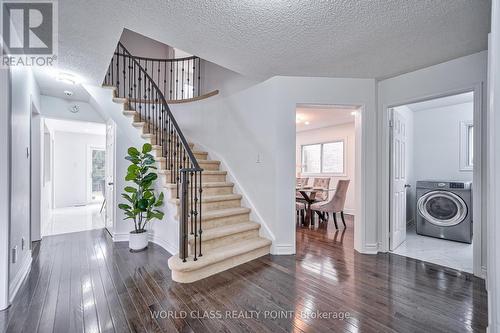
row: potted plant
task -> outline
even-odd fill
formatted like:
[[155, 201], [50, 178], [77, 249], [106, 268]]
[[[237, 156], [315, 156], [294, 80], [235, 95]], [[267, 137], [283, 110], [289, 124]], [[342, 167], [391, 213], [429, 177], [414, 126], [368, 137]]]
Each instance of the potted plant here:
[[132, 163], [128, 168], [125, 180], [133, 183], [135, 185], [124, 187], [126, 193], [122, 193], [122, 197], [128, 201], [128, 203], [122, 203], [117, 206], [123, 210], [126, 216], [124, 220], [131, 219], [134, 221], [134, 230], [130, 232], [129, 246], [132, 251], [139, 251], [145, 249], [148, 244], [147, 232], [146, 227], [147, 223], [156, 218], [161, 220], [165, 214], [157, 208], [162, 206], [164, 197], [163, 192], [156, 196], [153, 186], [158, 177], [155, 171], [155, 157], [151, 154], [152, 148], [151, 144], [145, 143], [140, 151], [134, 147], [128, 148], [128, 155], [124, 158]]

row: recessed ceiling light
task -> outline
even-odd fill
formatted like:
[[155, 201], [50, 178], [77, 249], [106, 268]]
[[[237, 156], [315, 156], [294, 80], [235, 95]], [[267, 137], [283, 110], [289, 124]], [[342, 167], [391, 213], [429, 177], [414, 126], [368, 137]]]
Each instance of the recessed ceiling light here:
[[350, 114], [353, 116], [356, 116], [357, 114], [357, 112], [356, 111], [352, 111]]
[[307, 121], [303, 124], [308, 125], [311, 123], [308, 121]]
[[72, 91], [66, 90], [65, 89], [64, 94], [67, 96], [72, 96], [74, 93]]
[[80, 106], [77, 104], [75, 104], [69, 107], [69, 111], [72, 113], [78, 113], [80, 110]]

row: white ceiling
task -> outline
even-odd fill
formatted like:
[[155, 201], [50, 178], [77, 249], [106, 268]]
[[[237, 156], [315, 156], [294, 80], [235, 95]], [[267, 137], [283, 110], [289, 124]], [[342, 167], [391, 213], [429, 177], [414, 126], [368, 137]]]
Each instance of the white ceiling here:
[[279, 75], [382, 78], [417, 69], [487, 49], [487, 36], [490, 26], [490, 0], [421, 0], [417, 1], [399, 0], [355, 0], [317, 1], [254, 0], [235, 1], [225, 0], [190, 0], [176, 1], [154, 0], [143, 1], [131, 0], [67, 0], [59, 2], [59, 64], [62, 69], [80, 73], [88, 83], [100, 84], [103, 78], [113, 51], [124, 27], [246, 75], [263, 78]]
[[[65, 82], [57, 80], [58, 71], [48, 68], [43, 67], [37, 68], [35, 66], [34, 71], [35, 78], [39, 86], [41, 94], [51, 96], [62, 98], [67, 100], [76, 101], [80, 101], [89, 102], [90, 96], [88, 93], [80, 83], [72, 84]], [[69, 91], [73, 93], [73, 95], [69, 96], [64, 93], [65, 91]]]
[[463, 93], [464, 94], [453, 95], [421, 102], [406, 105], [409, 109], [415, 112], [418, 111], [449, 106], [454, 105], [466, 103], [473, 103], [473, 92]]
[[104, 124], [90, 122], [72, 121], [68, 120], [52, 119], [45, 119], [45, 123], [47, 127], [50, 131], [60, 131], [65, 132], [80, 133], [96, 135], [106, 135], [106, 125]]
[[311, 105], [304, 105], [296, 107], [296, 132], [300, 132], [343, 124], [355, 122], [355, 118], [352, 112], [356, 112], [357, 108], [345, 106], [331, 106], [319, 105], [315, 106]]

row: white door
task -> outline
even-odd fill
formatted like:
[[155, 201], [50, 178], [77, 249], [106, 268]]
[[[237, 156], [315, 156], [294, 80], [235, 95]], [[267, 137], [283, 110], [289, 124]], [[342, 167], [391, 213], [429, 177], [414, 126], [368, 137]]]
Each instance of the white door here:
[[406, 195], [407, 181], [407, 168], [406, 163], [407, 141], [407, 124], [405, 119], [398, 110], [392, 109], [391, 112], [392, 116], [391, 125], [391, 157], [390, 170], [391, 176], [390, 193], [391, 197], [390, 204], [390, 251], [395, 250], [399, 245], [405, 241], [406, 237]]
[[107, 124], [106, 135], [106, 147], [105, 184], [105, 228], [109, 231], [111, 235], [114, 235], [114, 211], [115, 203], [114, 182], [115, 166], [114, 162], [115, 156], [115, 123], [110, 119]]

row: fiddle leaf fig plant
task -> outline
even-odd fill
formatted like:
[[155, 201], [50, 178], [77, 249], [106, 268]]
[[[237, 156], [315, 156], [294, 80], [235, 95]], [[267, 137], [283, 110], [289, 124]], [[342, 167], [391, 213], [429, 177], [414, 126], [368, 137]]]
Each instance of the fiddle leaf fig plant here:
[[125, 187], [122, 196], [128, 203], [122, 203], [117, 206], [124, 211], [126, 216], [124, 220], [131, 219], [134, 221], [134, 233], [141, 233], [146, 232], [145, 228], [147, 223], [154, 219], [162, 220], [164, 214], [158, 207], [163, 206], [164, 196], [163, 192], [157, 196], [154, 190], [153, 186], [158, 177], [155, 171], [156, 170], [154, 157], [151, 153], [152, 149], [152, 145], [147, 143], [143, 145], [141, 152], [135, 147], [128, 148], [128, 155], [124, 158], [132, 163], [127, 169], [127, 173], [125, 180], [133, 183], [133, 185]]

